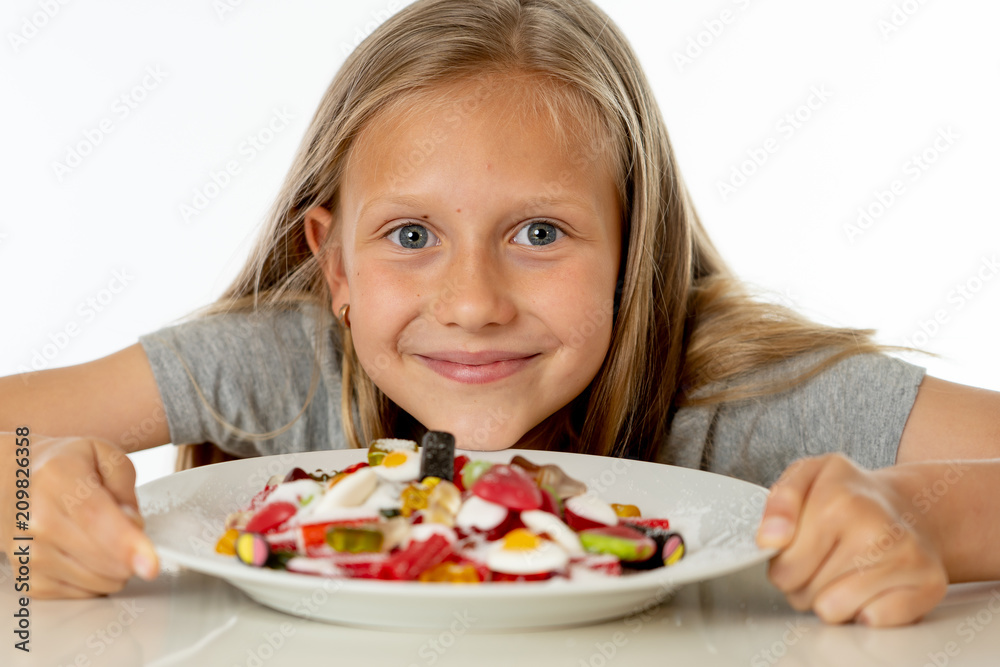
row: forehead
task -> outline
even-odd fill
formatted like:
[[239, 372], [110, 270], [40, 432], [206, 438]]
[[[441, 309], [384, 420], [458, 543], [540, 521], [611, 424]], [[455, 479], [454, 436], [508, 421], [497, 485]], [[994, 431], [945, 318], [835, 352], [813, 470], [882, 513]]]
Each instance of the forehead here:
[[385, 194], [412, 185], [454, 164], [458, 175], [467, 176], [469, 167], [480, 166], [492, 171], [494, 176], [529, 181], [546, 189], [593, 189], [596, 181], [610, 181], [617, 187], [620, 168], [610, 137], [593, 104], [568, 87], [536, 76], [504, 74], [471, 77], [400, 96], [364, 125], [351, 147], [345, 175], [345, 189], [377, 190]]

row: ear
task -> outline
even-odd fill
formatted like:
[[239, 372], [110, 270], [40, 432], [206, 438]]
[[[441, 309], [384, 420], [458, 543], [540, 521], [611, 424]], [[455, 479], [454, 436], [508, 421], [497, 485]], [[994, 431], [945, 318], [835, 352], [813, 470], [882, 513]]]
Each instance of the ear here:
[[332, 296], [332, 313], [337, 314], [342, 306], [350, 302], [349, 288], [343, 258], [343, 247], [340, 239], [331, 237], [337, 230], [333, 216], [329, 210], [319, 206], [314, 206], [306, 211], [304, 223], [307, 243], [320, 265]]

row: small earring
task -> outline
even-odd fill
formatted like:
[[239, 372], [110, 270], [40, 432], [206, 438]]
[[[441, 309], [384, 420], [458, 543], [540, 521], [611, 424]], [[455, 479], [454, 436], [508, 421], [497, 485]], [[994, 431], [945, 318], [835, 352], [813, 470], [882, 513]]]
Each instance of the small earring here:
[[345, 303], [339, 310], [337, 317], [341, 324], [349, 328], [351, 325], [349, 317], [349, 313], [350, 305]]

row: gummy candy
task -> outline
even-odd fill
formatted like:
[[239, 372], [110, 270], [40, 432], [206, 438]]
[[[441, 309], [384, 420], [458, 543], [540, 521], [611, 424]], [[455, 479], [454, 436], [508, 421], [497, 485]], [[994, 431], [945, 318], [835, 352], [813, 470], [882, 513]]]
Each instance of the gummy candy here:
[[300, 468], [295, 466], [284, 478], [283, 483], [285, 483], [302, 479], [310, 479], [310, 475]]
[[257, 533], [265, 533], [274, 530], [290, 518], [295, 515], [298, 509], [297, 505], [290, 502], [280, 501], [267, 504], [254, 514], [254, 515], [247, 523], [244, 529], [248, 532]]
[[380, 530], [372, 528], [360, 528], [336, 526], [330, 529], [326, 536], [325, 540], [335, 551], [352, 553], [367, 552], [380, 552], [383, 545], [383, 534]]
[[458, 513], [462, 503], [461, 493], [457, 487], [451, 482], [446, 480], [442, 480], [432, 488], [427, 498], [428, 504], [428, 510], [433, 510], [436, 506], [453, 517]]
[[471, 489], [481, 475], [491, 468], [494, 464], [492, 462], [481, 460], [471, 460], [463, 467], [461, 476], [462, 484], [465, 489]]
[[439, 534], [433, 534], [428, 539], [419, 541], [415, 540], [410, 542], [408, 546], [390, 555], [383, 564], [379, 573], [379, 578], [399, 580], [409, 580], [416, 579], [422, 572], [435, 566], [444, 561], [452, 552], [451, 544], [447, 538]]
[[586, 484], [568, 476], [558, 466], [550, 464], [540, 466], [533, 463], [522, 456], [518, 455], [511, 460], [511, 464], [519, 467], [532, 477], [539, 486], [548, 486], [554, 491], [557, 497], [561, 499], [586, 493], [587, 489]]
[[431, 476], [452, 482], [454, 472], [455, 446], [455, 438], [451, 433], [440, 431], [429, 431], [423, 437], [421, 445], [421, 455], [420, 478]]
[[666, 518], [631, 517], [624, 520], [624, 523], [640, 529], [643, 527], [656, 528], [667, 530], [670, 528], [670, 521]]
[[466, 488], [463, 481], [462, 472], [465, 465], [469, 462], [469, 458], [464, 455], [458, 455], [454, 460], [452, 481], [460, 491], [464, 492]]
[[576, 531], [592, 528], [617, 525], [618, 518], [611, 506], [598, 498], [594, 494], [589, 493], [582, 495], [570, 497], [565, 501], [564, 508], [566, 523]]
[[490, 469], [483, 473], [471, 488], [473, 494], [483, 499], [509, 508], [513, 510], [533, 510], [542, 507], [542, 493], [531, 478], [522, 470], [516, 466], [501, 464], [495, 464]]
[[677, 533], [671, 533], [667, 539], [662, 551], [663, 560], [665, 566], [670, 566], [675, 564], [684, 557], [686, 550], [683, 538]]
[[374, 442], [368, 459], [333, 473], [305, 473], [301, 467], [271, 478], [246, 509], [230, 513], [215, 550], [233, 555], [250, 566], [280, 568], [317, 576], [462, 583], [545, 580], [554, 576], [585, 580], [620, 575], [623, 567], [641, 570], [673, 565], [685, 556], [685, 543], [665, 518], [644, 518], [634, 504], [607, 504], [555, 465], [536, 465], [521, 456], [504, 465], [455, 455], [453, 437], [441, 432], [429, 432], [422, 447], [409, 440], [386, 439]]
[[580, 532], [579, 537], [582, 545], [585, 550], [592, 553], [609, 554], [616, 556], [624, 562], [637, 561], [647, 561], [656, 551], [656, 544], [652, 539], [633, 529], [625, 526], [607, 526], [607, 527], [587, 529]]
[[427, 506], [427, 499], [430, 491], [424, 484], [418, 483], [411, 483], [401, 491], [401, 497], [402, 505], [401, 510], [403, 517], [409, 517], [416, 511], [425, 509]]
[[635, 505], [629, 504], [619, 504], [613, 503], [611, 506], [615, 513], [620, 518], [637, 518], [641, 517], [641, 512]]
[[215, 546], [215, 551], [220, 554], [228, 556], [236, 554], [235, 543], [240, 531], [234, 529], [227, 529]]
[[255, 567], [263, 567], [267, 561], [270, 554], [270, 548], [264, 537], [260, 534], [248, 532], [243, 532], [238, 535], [235, 542], [235, 549], [238, 559], [245, 564]]
[[368, 454], [368, 461], [370, 465], [375, 466], [381, 464], [386, 454], [398, 450], [417, 451], [417, 445], [415, 441], [402, 439], [385, 438], [373, 441], [369, 447]]
[[454, 583], [479, 583], [484, 580], [475, 566], [468, 563], [462, 564], [451, 562], [443, 562], [432, 568], [426, 570], [418, 576], [420, 582]]

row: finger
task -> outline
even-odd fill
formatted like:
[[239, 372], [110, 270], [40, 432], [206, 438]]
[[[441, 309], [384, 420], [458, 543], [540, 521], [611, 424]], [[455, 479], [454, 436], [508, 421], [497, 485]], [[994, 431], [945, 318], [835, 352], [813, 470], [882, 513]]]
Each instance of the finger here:
[[91, 443], [93, 450], [95, 463], [103, 484], [111, 494], [121, 504], [133, 507], [138, 512], [138, 506], [135, 491], [135, 484], [136, 474], [133, 464], [124, 451], [111, 443], [95, 438]]
[[814, 481], [824, 464], [824, 458], [810, 458], [796, 461], [785, 470], [777, 482], [772, 486], [757, 535], [757, 544], [763, 548], [783, 548], [791, 542], [795, 534], [802, 506]]
[[943, 590], [929, 589], [929, 585], [900, 588], [887, 591], [869, 602], [857, 615], [858, 622], [873, 627], [889, 627], [910, 624], [918, 621], [933, 609], [944, 596], [947, 586]]
[[[117, 553], [109, 552], [105, 545], [95, 539], [95, 532], [100, 534], [101, 528], [93, 524], [85, 528], [70, 517], [62, 517], [49, 524], [47, 540], [39, 543], [37, 565], [54, 577], [60, 572], [59, 568], [62, 562], [55, 558], [50, 562], [47, 557], [59, 551], [72, 554], [74, 561], [97, 576], [108, 579], [125, 580], [132, 575], [132, 568], [126, 553]], [[55, 540], [51, 536], [59, 536]]]
[[58, 573], [57, 578], [61, 583], [69, 585], [92, 594], [106, 594], [115, 592], [123, 588], [131, 573], [127, 572], [123, 577], [106, 577], [81, 564], [73, 555], [54, 545], [46, 545], [38, 550], [38, 566], [47, 572]]
[[[82, 527], [90, 542], [103, 557], [124, 563], [129, 571], [147, 580], [155, 579], [158, 569], [158, 560], [154, 547], [149, 539], [136, 524], [121, 508], [117, 501], [105, 488], [97, 488], [89, 500], [73, 511], [73, 519], [78, 527]], [[82, 561], [87, 567], [99, 568], [98, 564], [90, 559]]]
[[[871, 624], [894, 625], [911, 622], [933, 608], [944, 596], [947, 590], [947, 580], [943, 568], [924, 552], [912, 552], [898, 558], [888, 559], [869, 569], [853, 569], [835, 580], [817, 594], [812, 608], [826, 622], [839, 623], [854, 619], [864, 613], [863, 619]], [[899, 608], [904, 602], [910, 606]]]
[[56, 578], [48, 577], [41, 577], [32, 583], [31, 595], [33, 599], [83, 599], [97, 597], [96, 593], [82, 589], [72, 584]]

